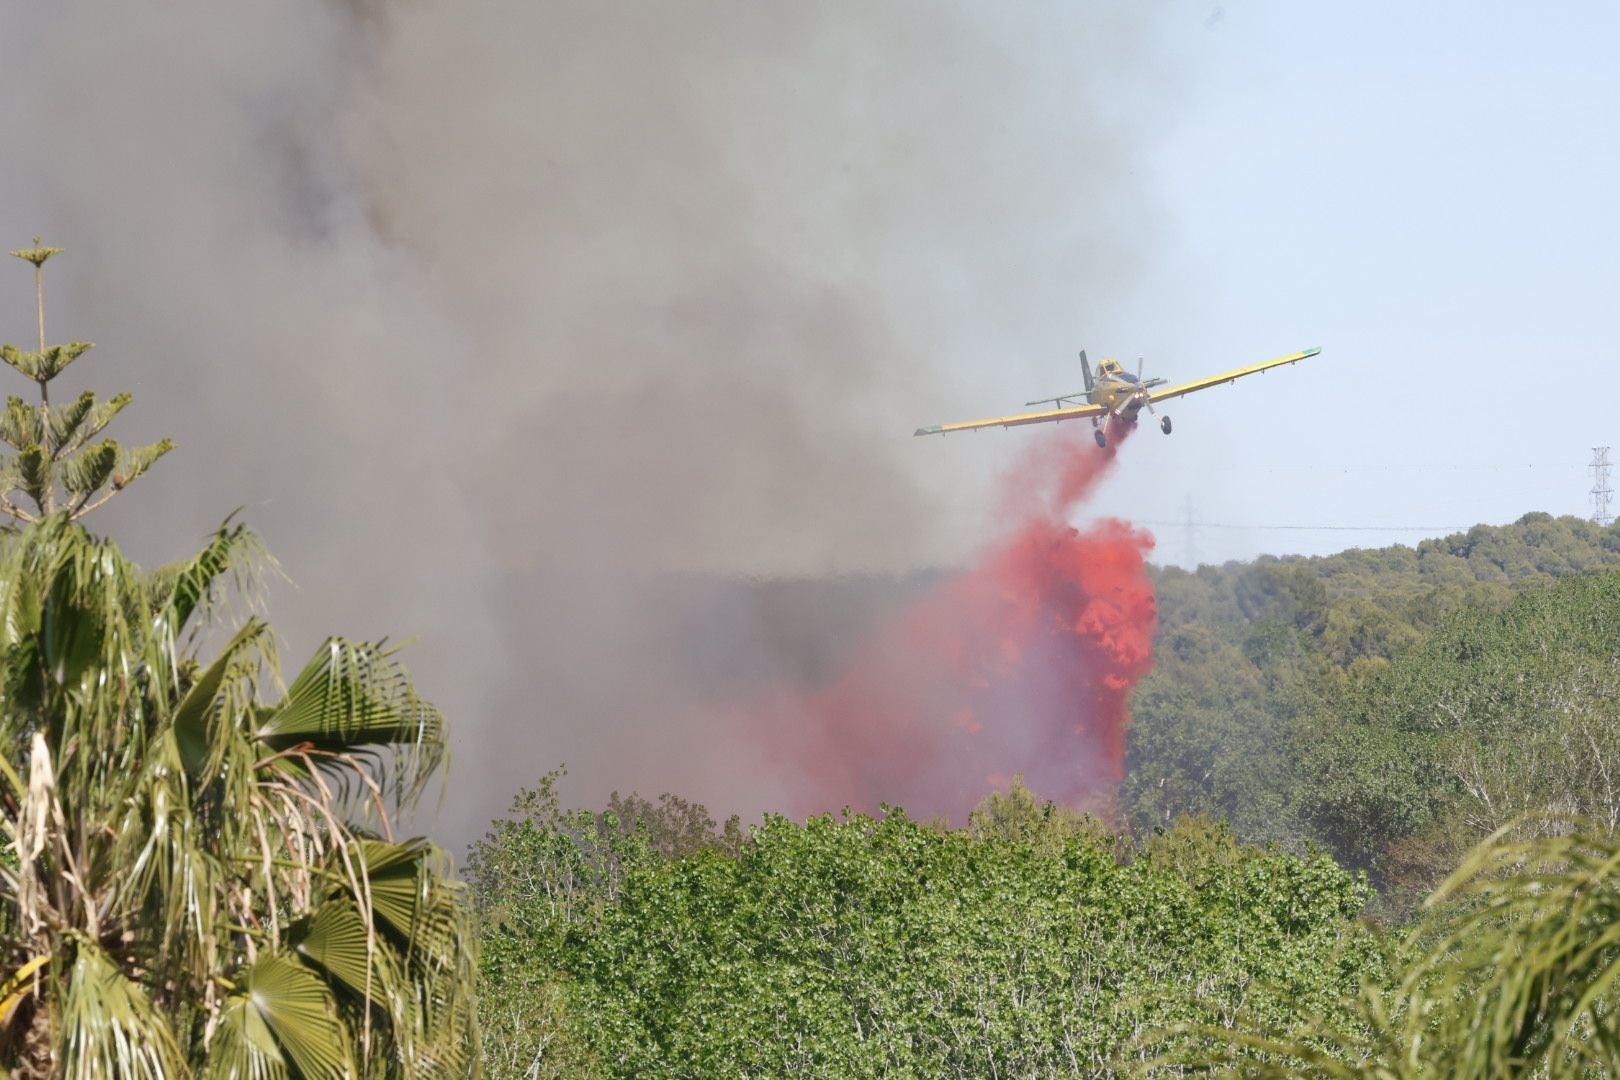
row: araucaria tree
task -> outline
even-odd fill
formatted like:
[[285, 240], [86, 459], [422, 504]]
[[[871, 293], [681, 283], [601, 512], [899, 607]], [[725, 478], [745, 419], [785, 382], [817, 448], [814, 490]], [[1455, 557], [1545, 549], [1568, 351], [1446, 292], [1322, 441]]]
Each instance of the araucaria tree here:
[[[12, 397], [0, 422], [0, 437], [15, 450], [0, 466], [0, 510], [17, 520], [0, 535], [0, 986], [0, 1072], [16, 1077], [459, 1077], [476, 1068], [469, 909], [440, 852], [423, 839], [395, 839], [391, 824], [417, 797], [444, 754], [441, 714], [418, 697], [401, 665], [383, 644], [330, 639], [288, 685], [280, 678], [271, 630], [257, 618], [227, 626], [224, 598], [251, 586], [264, 558], [250, 533], [228, 522], [194, 558], [147, 572], [77, 523], [171, 449], [168, 440], [134, 451], [97, 437], [129, 397], [51, 402], [50, 383], [90, 346], [45, 344], [43, 287], [39, 287], [39, 351], [3, 347], [0, 357], [39, 386], [37, 405]], [[55, 250], [36, 243], [17, 255], [41, 271]]]

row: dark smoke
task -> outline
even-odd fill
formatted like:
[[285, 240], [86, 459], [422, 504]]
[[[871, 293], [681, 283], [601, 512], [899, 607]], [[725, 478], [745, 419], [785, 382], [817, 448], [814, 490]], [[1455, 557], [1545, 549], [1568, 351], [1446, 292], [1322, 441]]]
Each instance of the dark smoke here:
[[[452, 713], [458, 745], [441, 834], [463, 841], [541, 771], [567, 760], [583, 799], [617, 788], [674, 789], [748, 813], [771, 804], [781, 785], [741, 763], [700, 705], [722, 690], [831, 667], [873, 618], [863, 585], [964, 558], [981, 542], [992, 442], [912, 441], [914, 426], [983, 409], [982, 389], [1017, 397], [1038, 354], [1059, 348], [1127, 291], [1152, 234], [1139, 174], [1159, 112], [1156, 16], [1142, 4], [728, 3], [250, 2], [8, 5], [0, 39], [9, 88], [0, 222], [15, 247], [37, 233], [69, 249], [48, 284], [51, 336], [100, 342], [78, 369], [83, 384], [137, 392], [121, 437], [175, 436], [182, 449], [100, 522], [147, 562], [175, 557], [239, 505], [300, 586], [273, 596], [271, 613], [296, 659], [324, 633], [420, 635], [410, 655], [423, 690]], [[770, 579], [842, 576], [852, 603], [785, 604]], [[27, 338], [29, 287], [23, 267], [0, 283], [13, 308], [8, 339]]]

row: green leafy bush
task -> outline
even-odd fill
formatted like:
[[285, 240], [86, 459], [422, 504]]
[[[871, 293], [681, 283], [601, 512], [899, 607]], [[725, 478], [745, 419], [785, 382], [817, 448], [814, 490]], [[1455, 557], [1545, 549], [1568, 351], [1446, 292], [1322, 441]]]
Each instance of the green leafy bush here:
[[[768, 819], [733, 851], [720, 835], [680, 856], [652, 851], [647, 827], [621, 831], [610, 816], [535, 810], [532, 800], [481, 844], [471, 875], [486, 912], [483, 954], [485, 1011], [525, 994], [550, 1043], [574, 1055], [581, 1071], [617, 1076], [1014, 1076], [1095, 1074], [1149, 1055], [1137, 1041], [1168, 1025], [1230, 1023], [1241, 1009], [1286, 1029], [1303, 1015], [1333, 1012], [1382, 963], [1378, 936], [1358, 923], [1368, 887], [1321, 854], [1304, 857], [1241, 845], [1223, 827], [1192, 821], [1125, 852], [1093, 822], [1016, 796], [982, 810], [969, 830], [946, 830], [903, 815]], [[507, 1071], [486, 1031], [486, 1063], [492, 1075], [526, 1075]], [[511, 1058], [545, 1066], [547, 1046]]]

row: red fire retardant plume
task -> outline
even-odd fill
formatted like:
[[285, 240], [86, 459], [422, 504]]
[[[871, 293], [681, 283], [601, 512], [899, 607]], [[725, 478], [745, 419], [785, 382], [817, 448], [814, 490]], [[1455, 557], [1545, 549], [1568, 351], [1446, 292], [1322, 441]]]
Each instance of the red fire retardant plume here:
[[958, 820], [988, 791], [1019, 772], [1040, 795], [1073, 803], [1093, 803], [1121, 776], [1129, 693], [1151, 668], [1157, 604], [1143, 566], [1152, 536], [1115, 519], [1077, 530], [1068, 520], [1108, 471], [1130, 428], [1115, 430], [1106, 451], [1095, 447], [1088, 424], [1044, 433], [1006, 483], [1009, 530], [971, 569], [945, 581], [930, 596], [885, 623], [860, 646], [838, 680], [807, 696], [770, 703], [765, 709], [784, 774], [801, 780], [803, 787], [785, 792], [792, 813], [898, 805], [915, 815], [942, 813]]

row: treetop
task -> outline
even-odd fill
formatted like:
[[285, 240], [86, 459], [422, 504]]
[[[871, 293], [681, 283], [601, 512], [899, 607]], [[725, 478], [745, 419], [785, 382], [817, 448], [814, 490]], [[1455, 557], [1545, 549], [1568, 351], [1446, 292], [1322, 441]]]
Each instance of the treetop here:
[[31, 262], [38, 270], [52, 256], [62, 253], [64, 249], [44, 246], [40, 237], [35, 236], [33, 240], [34, 248], [13, 250], [9, 253], [15, 257]]
[[145, 472], [175, 445], [167, 438], [143, 447], [124, 447], [111, 438], [92, 441], [131, 400], [126, 392], [99, 403], [94, 392], [86, 391], [68, 405], [51, 405], [50, 383], [93, 346], [88, 342], [47, 345], [44, 324], [43, 264], [64, 249], [46, 246], [35, 236], [33, 247], [10, 252], [35, 266], [39, 349], [25, 350], [10, 344], [0, 345], [0, 359], [37, 385], [40, 399], [34, 405], [12, 395], [0, 417], [0, 440], [17, 452], [0, 456], [0, 511], [25, 524], [61, 511], [74, 521], [105, 504]]

